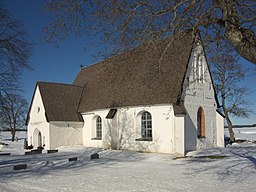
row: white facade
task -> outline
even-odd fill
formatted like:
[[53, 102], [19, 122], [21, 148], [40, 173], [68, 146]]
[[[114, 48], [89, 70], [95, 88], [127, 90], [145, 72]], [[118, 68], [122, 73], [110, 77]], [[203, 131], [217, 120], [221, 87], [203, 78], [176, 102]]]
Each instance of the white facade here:
[[[83, 142], [84, 146], [89, 147], [97, 147], [123, 149], [139, 151], [153, 152], [166, 153], [184, 153], [183, 151], [179, 151], [180, 149], [176, 146], [183, 145], [178, 143], [184, 139], [175, 137], [176, 133], [182, 131], [178, 128], [182, 126], [184, 119], [181, 117], [178, 118], [174, 116], [173, 107], [172, 105], [152, 105], [150, 106], [132, 107], [118, 108], [115, 117], [112, 119], [105, 119], [110, 109], [101, 110], [97, 110], [82, 114], [85, 122], [84, 126], [83, 137]], [[152, 141], [146, 141], [141, 138], [141, 114], [146, 111], [152, 115]], [[102, 120], [102, 139], [95, 138], [96, 131], [95, 126], [96, 122], [95, 120], [99, 115]]]
[[225, 146], [224, 135], [225, 135], [224, 132], [224, 125], [223, 116], [218, 113], [216, 113], [216, 118], [217, 134], [217, 146], [219, 147], [223, 147]]
[[28, 128], [28, 145], [32, 145], [35, 149], [36, 148], [40, 146], [50, 146], [50, 142], [49, 137], [50, 136], [49, 131], [49, 126], [50, 126], [46, 119], [45, 114], [45, 110], [41, 96], [40, 91], [38, 87], [37, 86], [33, 97], [32, 106], [30, 110]]
[[[224, 147], [223, 126], [223, 117], [216, 111], [217, 107], [214, 90], [213, 84], [208, 67], [204, 53], [203, 48], [199, 42], [196, 48], [192, 52], [188, 67], [187, 72], [185, 79], [185, 89], [183, 93], [184, 100], [184, 104], [187, 113], [185, 119], [185, 150], [186, 152], [200, 148], [210, 147], [217, 146]], [[204, 115], [205, 127], [205, 137], [198, 137], [198, 111], [200, 107], [203, 111]], [[223, 141], [221, 142], [222, 137]]]
[[47, 149], [54, 149], [61, 146], [67, 146], [78, 145], [82, 145], [83, 143], [82, 137], [83, 133], [83, 122], [64, 122], [52, 121], [51, 120], [49, 129], [50, 135], [49, 136], [51, 142], [50, 143], [49, 147], [46, 146]]

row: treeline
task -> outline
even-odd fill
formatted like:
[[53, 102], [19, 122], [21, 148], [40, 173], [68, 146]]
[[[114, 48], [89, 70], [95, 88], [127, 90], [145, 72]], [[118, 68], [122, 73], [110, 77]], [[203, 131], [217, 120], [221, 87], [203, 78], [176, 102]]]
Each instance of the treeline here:
[[[0, 129], [0, 132], [10, 132], [10, 129]], [[27, 129], [16, 129], [16, 131], [27, 131]]]
[[[256, 127], [256, 124], [251, 124], [253, 125], [234, 125], [231, 127], [236, 128], [250, 127]], [[228, 128], [228, 126], [225, 126], [225, 128]]]

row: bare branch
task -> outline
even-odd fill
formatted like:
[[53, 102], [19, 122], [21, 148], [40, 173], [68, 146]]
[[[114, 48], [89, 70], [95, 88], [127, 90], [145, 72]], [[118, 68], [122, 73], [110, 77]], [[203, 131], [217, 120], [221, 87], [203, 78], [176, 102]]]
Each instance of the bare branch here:
[[92, 1], [88, 0], [53, 0], [48, 2], [47, 11], [54, 14], [54, 20], [48, 27], [47, 33], [50, 40], [64, 40], [69, 35], [73, 33], [78, 36], [84, 34], [98, 35], [107, 44], [106, 46], [109, 53], [117, 53], [137, 46], [146, 42], [150, 42], [154, 39], [160, 39], [176, 33], [181, 33], [187, 29], [192, 29], [195, 33], [201, 31], [202, 41], [213, 43], [221, 39], [227, 39], [241, 56], [256, 65], [256, 42], [255, 44], [256, 18], [256, 3], [252, 0], [207, 0], [203, 1], [197, 0], [183, 0], [179, 1], [167, 0], [160, 1], [142, 0], [133, 0], [129, 1], [119, 0], [105, 0], [107, 1], [96, 0]]
[[17, 80], [23, 69], [30, 69], [30, 66], [28, 64], [28, 60], [30, 53], [31, 48], [31, 44], [25, 39], [25, 35], [19, 28], [19, 23], [11, 18], [7, 10], [1, 7], [0, 8], [0, 50], [1, 54], [0, 61], [0, 93], [7, 90], [11, 91], [16, 89], [16, 84]]

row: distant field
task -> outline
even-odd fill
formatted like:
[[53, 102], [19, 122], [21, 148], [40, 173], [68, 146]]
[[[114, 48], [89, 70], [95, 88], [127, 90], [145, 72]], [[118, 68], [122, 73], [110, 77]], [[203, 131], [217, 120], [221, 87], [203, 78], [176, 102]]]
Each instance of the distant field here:
[[[11, 133], [7, 131], [0, 131], [0, 139], [11, 139]], [[22, 139], [28, 138], [27, 137], [27, 131], [18, 131], [17, 130], [16, 135], [20, 141], [21, 138]]]
[[[235, 138], [238, 139], [240, 139], [252, 141], [256, 141], [256, 127], [241, 127], [239, 128], [233, 128], [235, 134]], [[225, 128], [224, 131], [225, 136], [229, 137], [229, 133], [227, 128]]]

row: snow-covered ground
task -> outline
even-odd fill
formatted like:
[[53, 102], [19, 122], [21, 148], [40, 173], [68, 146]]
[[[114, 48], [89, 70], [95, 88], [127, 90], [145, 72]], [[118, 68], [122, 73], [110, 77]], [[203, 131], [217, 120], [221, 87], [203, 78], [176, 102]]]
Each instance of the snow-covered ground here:
[[[235, 136], [236, 139], [247, 140], [252, 141], [256, 141], [256, 127], [241, 127], [239, 128], [233, 128], [233, 129]], [[226, 137], [229, 137], [229, 133], [227, 128], [225, 128], [224, 131]]]
[[[85, 148], [81, 146], [65, 147], [59, 148], [59, 153], [35, 155], [24, 155], [23, 140], [16, 142], [12, 142], [3, 137], [0, 140], [10, 145], [4, 147], [0, 153], [11, 152], [10, 156], [0, 156], [0, 192], [19, 192], [43, 192], [68, 191], [72, 192], [95, 191], [119, 191], [117, 192], [158, 191], [177, 191], [192, 192], [201, 191], [242, 192], [256, 192], [256, 145], [251, 143], [245, 143], [224, 148], [215, 148], [203, 150], [196, 152], [190, 152], [186, 158], [176, 158], [172, 155], [164, 154], [142, 153], [126, 151], [108, 150], [103, 150], [92, 148]], [[13, 170], [13, 165], [22, 164], [27, 163], [27, 170]], [[90, 155], [95, 152], [99, 152], [100, 159], [90, 160]], [[70, 157], [78, 157], [77, 161], [68, 162]]]

